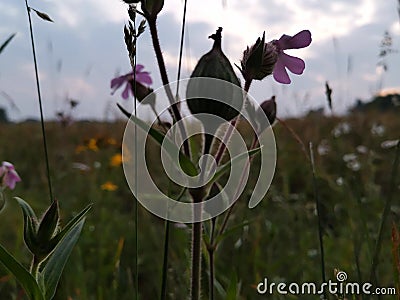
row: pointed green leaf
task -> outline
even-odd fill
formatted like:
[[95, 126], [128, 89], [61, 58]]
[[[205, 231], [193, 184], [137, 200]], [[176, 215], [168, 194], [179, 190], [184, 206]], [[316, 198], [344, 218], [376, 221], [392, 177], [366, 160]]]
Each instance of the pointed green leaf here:
[[143, 130], [149, 134], [156, 142], [163, 146], [165, 151], [172, 157], [173, 157], [175, 153], [179, 152], [179, 159], [180, 165], [185, 173], [191, 176], [195, 176], [199, 174], [196, 167], [193, 163], [187, 156], [180, 152], [176, 144], [172, 142], [169, 138], [159, 131], [151, 127], [146, 123], [128, 112], [117, 103], [118, 108], [129, 118], [129, 120], [133, 122]]
[[0, 53], [4, 50], [7, 45], [9, 44], [16, 34], [16, 33], [12, 34], [0, 47]]
[[209, 186], [215, 182], [224, 174], [228, 171], [230, 170], [231, 165], [232, 165], [243, 159], [247, 157], [250, 157], [258, 153], [261, 149], [261, 147], [257, 147], [259, 148], [252, 149], [246, 152], [240, 154], [235, 157], [224, 164], [217, 168], [217, 170], [214, 175], [211, 179], [207, 184]]
[[43, 300], [44, 298], [37, 283], [34, 278], [17, 260], [0, 245], [0, 262], [13, 274], [24, 289], [26, 293], [31, 300]]
[[37, 240], [36, 233], [37, 235], [37, 218], [33, 210], [28, 203], [23, 200], [23, 199], [16, 197], [15, 198], [22, 210], [24, 218], [24, 240], [27, 247], [33, 254], [37, 254], [39, 247]]
[[71, 229], [72, 228], [83, 219], [92, 206], [90, 205], [84, 209], [67, 224], [59, 233], [48, 241], [44, 243], [38, 241], [38, 247], [35, 254], [37, 255], [37, 256], [41, 261], [46, 259], [54, 251], [60, 242]]
[[45, 263], [45, 265], [42, 271], [39, 276], [45, 290], [45, 300], [51, 300], [55, 295], [57, 286], [61, 276], [66, 263], [81, 233], [85, 220], [85, 218], [79, 220], [79, 222], [74, 224], [66, 233], [61, 241]]
[[57, 229], [59, 222], [59, 210], [58, 201], [54, 200], [51, 205], [46, 211], [40, 223], [37, 233], [37, 239], [39, 243], [44, 244], [48, 243], [55, 233]]
[[92, 203], [85, 208], [69, 222], [68, 223], [54, 238], [49, 242], [52, 243], [56, 243], [56, 244], [61, 241], [66, 234], [79, 222], [82, 220], [91, 208], [92, 207]]
[[33, 210], [27, 202], [26, 202], [22, 199], [18, 197], [14, 197], [15, 200], [17, 201], [21, 208], [23, 212], [24, 216], [30, 217], [31, 218], [35, 220], [37, 220], [37, 218]]
[[31, 8], [31, 9], [35, 11], [38, 16], [42, 19], [46, 21], [53, 22], [54, 22], [49, 16], [48, 14], [41, 12], [35, 9]]
[[216, 244], [217, 244], [223, 240], [225, 238], [231, 235], [241, 229], [247, 226], [256, 221], [256, 219], [249, 221], [247, 221], [247, 220], [240, 223], [231, 227], [228, 228], [230, 229], [226, 229], [221, 235], [220, 234], [216, 240]]

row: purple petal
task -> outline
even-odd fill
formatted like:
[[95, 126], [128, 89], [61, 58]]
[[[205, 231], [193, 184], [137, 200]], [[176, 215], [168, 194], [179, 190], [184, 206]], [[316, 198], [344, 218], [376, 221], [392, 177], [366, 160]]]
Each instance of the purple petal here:
[[137, 73], [136, 76], [136, 81], [141, 83], [148, 84], [148, 85], [152, 84], [152, 80], [149, 74], [149, 72], [140, 72], [142, 73]]
[[3, 176], [3, 184], [12, 190], [13, 189], [15, 188], [16, 183], [21, 181], [21, 179], [17, 173], [13, 168], [12, 170], [9, 170], [9, 172], [5, 174], [4, 178]]
[[3, 160], [2, 165], [5, 169], [6, 170], [13, 170], [15, 169], [13, 165], [14, 164], [9, 163], [11, 162], [4, 161]]
[[291, 56], [282, 52], [279, 55], [278, 61], [279, 59], [286, 68], [287, 68], [293, 73], [298, 75], [302, 74], [305, 68], [305, 64], [303, 60], [297, 57]]
[[290, 84], [291, 82], [291, 81], [285, 68], [285, 66], [282, 60], [281, 60], [279, 56], [278, 59], [274, 67], [273, 72], [273, 76], [276, 81], [280, 83], [286, 84]]
[[294, 35], [296, 36], [282, 35], [282, 36], [277, 42], [281, 50], [290, 49], [296, 49], [303, 48], [309, 46], [312, 40], [311, 36], [311, 32], [308, 30], [304, 30]]
[[[137, 73], [144, 69], [144, 66], [140, 64], [137, 64], [135, 69], [136, 73]], [[133, 75], [133, 72], [132, 73]]]
[[124, 76], [120, 76], [115, 78], [111, 80], [111, 84], [110, 87], [115, 89], [115, 90], [119, 88], [122, 85], [125, 80], [125, 74]]
[[129, 98], [129, 94], [131, 90], [131, 86], [129, 82], [127, 82], [124, 90], [122, 94], [122, 98], [126, 100]]

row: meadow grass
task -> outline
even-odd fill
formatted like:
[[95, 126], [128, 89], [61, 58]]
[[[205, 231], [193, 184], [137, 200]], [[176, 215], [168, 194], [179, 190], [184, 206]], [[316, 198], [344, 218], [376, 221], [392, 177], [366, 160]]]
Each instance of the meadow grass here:
[[[60, 203], [62, 221], [69, 219], [87, 204], [94, 203], [79, 241], [67, 265], [55, 299], [131, 299], [134, 292], [134, 232], [133, 197], [125, 181], [122, 167], [118, 162], [125, 123], [77, 122], [66, 128], [52, 122], [46, 123], [53, 192]], [[373, 112], [340, 117], [311, 116], [286, 121], [304, 143], [312, 142], [314, 146], [318, 190], [321, 203], [321, 214], [327, 279], [335, 279], [334, 269], [344, 270], [352, 282], [368, 281], [373, 252], [386, 197], [390, 188], [390, 172], [396, 147], [384, 148], [381, 143], [399, 138], [400, 124], [396, 113], [380, 113]], [[264, 277], [277, 282], [321, 282], [321, 276], [317, 223], [311, 167], [299, 144], [279, 122], [274, 128], [278, 151], [277, 167], [273, 182], [265, 199], [254, 209], [247, 209], [248, 193], [242, 195], [229, 220], [227, 234], [215, 253], [216, 299], [225, 299], [227, 290], [234, 280], [239, 299], [266, 299], [257, 294], [256, 286]], [[42, 158], [42, 145], [40, 123], [27, 122], [14, 124], [0, 124], [0, 158], [13, 162], [23, 181], [11, 192], [7, 193], [7, 204], [1, 213], [0, 242], [28, 266], [30, 261], [24, 261], [28, 256], [22, 240], [22, 214], [12, 196], [22, 196], [36, 211], [43, 211], [48, 204], [48, 193], [45, 163]], [[138, 242], [139, 292], [141, 299], [158, 299], [160, 295], [164, 228], [164, 222], [139, 206]], [[190, 225], [179, 225], [172, 223], [170, 230], [170, 245], [167, 290], [167, 299], [186, 299], [190, 282]], [[392, 251], [390, 237], [391, 227], [389, 222], [384, 234], [377, 274], [378, 285], [385, 287], [395, 287]], [[21, 288], [0, 265], [0, 299], [24, 299]], [[147, 149], [151, 157], [150, 172], [161, 185], [166, 184], [159, 161], [152, 157], [159, 157], [159, 148], [152, 143]], [[399, 226], [399, 199], [395, 191], [390, 218]], [[207, 259], [205, 255], [203, 270], [202, 290], [207, 291]], [[248, 184], [250, 189], [258, 173], [254, 171]], [[275, 295], [269, 299], [287, 299], [283, 296]], [[228, 230], [239, 224], [245, 225]]]

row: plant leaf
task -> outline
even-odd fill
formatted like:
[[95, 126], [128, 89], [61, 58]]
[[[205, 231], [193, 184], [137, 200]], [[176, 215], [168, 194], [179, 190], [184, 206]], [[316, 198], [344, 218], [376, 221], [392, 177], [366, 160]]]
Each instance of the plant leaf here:
[[92, 203], [85, 208], [69, 222], [68, 223], [55, 237], [54, 236], [50, 242], [50, 243], [54, 243], [58, 244], [71, 229], [72, 228], [85, 217], [85, 216], [91, 208], [92, 207]]
[[220, 235], [218, 237], [216, 240], [216, 244], [220, 243], [223, 239], [233, 234], [244, 227], [249, 225], [255, 221], [257, 220], [255, 219], [253, 220], [247, 220], [242, 222], [227, 229]]
[[118, 108], [129, 118], [129, 120], [133, 122], [142, 129], [147, 132], [148, 132], [151, 137], [157, 142], [164, 147], [164, 148], [171, 157], [173, 157], [175, 153], [179, 152], [179, 162], [184, 172], [190, 176], [195, 176], [199, 174], [196, 167], [190, 159], [185, 155], [181, 152], [179, 150], [175, 143], [174, 143], [167, 137], [159, 131], [151, 127], [146, 123], [128, 112], [117, 103]]
[[42, 293], [37, 283], [32, 275], [5, 249], [0, 245], [0, 262], [13, 274], [24, 289], [26, 293], [31, 300], [43, 300], [44, 298]]
[[49, 16], [48, 14], [41, 12], [35, 9], [31, 8], [31, 9], [35, 11], [38, 16], [42, 19], [46, 21], [53, 22], [54, 22]]
[[26, 202], [22, 199], [18, 197], [15, 197], [15, 199], [18, 203], [22, 210], [24, 218], [24, 241], [27, 247], [32, 253], [36, 254], [36, 253], [39, 248], [36, 235], [37, 235], [37, 218], [33, 210], [27, 202]]
[[238, 299], [238, 286], [236, 272], [233, 272], [230, 279], [230, 283], [226, 292], [226, 300], [234, 300]]
[[81, 233], [85, 220], [85, 218], [79, 220], [79, 222], [74, 224], [66, 233], [61, 241], [57, 246], [54, 251], [45, 263], [45, 265], [42, 271], [39, 275], [41, 281], [44, 287], [45, 295], [45, 300], [51, 300], [55, 295], [57, 286], [61, 276], [66, 263]]
[[0, 53], [4, 50], [7, 45], [9, 44], [16, 34], [15, 32], [14, 34], [12, 34], [2, 45], [1, 43], [0, 49]]

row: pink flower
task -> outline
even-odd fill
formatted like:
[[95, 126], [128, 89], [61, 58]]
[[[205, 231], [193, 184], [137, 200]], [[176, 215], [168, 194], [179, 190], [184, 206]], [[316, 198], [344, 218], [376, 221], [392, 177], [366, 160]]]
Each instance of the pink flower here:
[[15, 170], [14, 166], [10, 163], [5, 161], [3, 161], [1, 166], [0, 167], [0, 177], [3, 176], [2, 182], [2, 186], [10, 188], [11, 190], [15, 188], [16, 183], [21, 181], [21, 179]]
[[292, 83], [288, 75], [286, 68], [293, 73], [298, 75], [302, 74], [305, 68], [305, 64], [303, 60], [297, 57], [291, 56], [283, 52], [283, 50], [290, 49], [298, 49], [303, 48], [309, 46], [312, 40], [311, 36], [311, 32], [308, 30], [303, 30], [292, 37], [288, 35], [283, 35], [279, 40], [275, 40], [271, 42], [276, 48], [277, 54], [278, 52], [278, 57], [273, 70], [273, 76], [275, 80], [281, 83], [287, 84]]
[[125, 87], [123, 92], [122, 93], [122, 98], [126, 100], [127, 99], [129, 98], [129, 94], [133, 94], [133, 88], [134, 79], [136, 79], [136, 82], [141, 83], [148, 84], [148, 85], [152, 84], [152, 80], [149, 74], [149, 72], [143, 71], [144, 67], [143, 65], [137, 65], [135, 70], [136, 72], [136, 77], [134, 77], [134, 73], [133, 71], [124, 75], [115, 78], [111, 80], [111, 87], [113, 90], [111, 94], [114, 94], [116, 90], [120, 88], [125, 83]]

